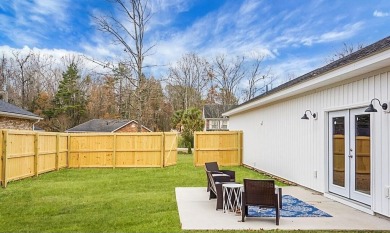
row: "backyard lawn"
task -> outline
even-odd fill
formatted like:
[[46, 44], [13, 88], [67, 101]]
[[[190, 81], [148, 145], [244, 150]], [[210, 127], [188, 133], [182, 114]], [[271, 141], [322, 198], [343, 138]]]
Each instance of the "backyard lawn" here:
[[[181, 232], [179, 217], [175, 197], [175, 187], [195, 187], [206, 186], [205, 173], [203, 167], [194, 167], [191, 155], [178, 155], [178, 165], [164, 168], [101, 169], [64, 169], [57, 172], [46, 173], [36, 178], [29, 178], [19, 181], [11, 182], [6, 189], [0, 189], [0, 232]], [[260, 174], [243, 167], [227, 167], [236, 171], [237, 179], [241, 183], [243, 178], [263, 178]], [[214, 232], [212, 231], [187, 231], [192, 232]], [[220, 232], [235, 232], [233, 231], [216, 231]]]

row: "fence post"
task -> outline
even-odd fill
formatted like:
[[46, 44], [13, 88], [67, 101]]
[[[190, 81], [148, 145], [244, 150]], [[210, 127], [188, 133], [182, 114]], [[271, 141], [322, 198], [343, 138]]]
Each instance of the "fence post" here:
[[67, 166], [69, 169], [70, 165], [70, 154], [71, 142], [70, 135], [68, 132], [67, 139]]
[[39, 137], [38, 133], [35, 133], [34, 136], [34, 170], [35, 176], [38, 176], [38, 163], [39, 147]]
[[115, 169], [116, 165], [116, 139], [117, 135], [115, 134], [114, 133], [113, 140], [113, 156], [112, 160], [113, 164], [113, 169]]
[[7, 169], [8, 151], [8, 131], [2, 131], [3, 139], [1, 143], [2, 143], [2, 159], [3, 157], [2, 166], [2, 184], [3, 188], [6, 188], [7, 184]]
[[161, 139], [160, 152], [161, 150], [160, 154], [161, 152], [160, 161], [160, 167], [164, 167], [164, 159], [165, 145], [164, 140], [165, 142], [165, 137], [164, 133], [161, 133], [160, 137]]
[[240, 156], [241, 160], [240, 161], [240, 165], [244, 164], [243, 163], [243, 131], [240, 131], [240, 146], [241, 144], [240, 151]]
[[56, 156], [55, 165], [57, 172], [59, 169], [59, 156], [60, 152], [59, 154], [60, 146], [60, 138], [58, 132], [56, 135]]
[[198, 150], [197, 142], [197, 138], [198, 136], [196, 130], [194, 133], [194, 143], [193, 158], [194, 166], [197, 166], [197, 148]]
[[240, 135], [241, 137], [240, 131], [237, 131], [237, 152], [238, 162], [240, 166], [241, 164], [241, 160], [242, 162], [241, 155], [242, 157], [241, 152], [241, 139]]

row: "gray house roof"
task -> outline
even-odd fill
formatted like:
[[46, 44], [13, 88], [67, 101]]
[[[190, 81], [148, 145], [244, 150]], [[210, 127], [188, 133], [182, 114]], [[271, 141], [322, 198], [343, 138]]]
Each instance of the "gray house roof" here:
[[[250, 100], [234, 107], [237, 108], [247, 104], [258, 100], [262, 98], [303, 82], [313, 79], [321, 75], [344, 66], [351, 64], [365, 58], [372, 56], [376, 54], [384, 51], [390, 49], [390, 36], [378, 41], [342, 58], [322, 67], [321, 67], [301, 76], [296, 78], [277, 87]], [[229, 109], [231, 110], [235, 108]]]
[[238, 105], [220, 105], [215, 104], [211, 105], [205, 105], [203, 108], [203, 116], [205, 119], [212, 118], [223, 118], [222, 113], [223, 113], [237, 106]]
[[0, 100], [0, 116], [4, 116], [9, 117], [26, 119], [37, 120], [42, 119], [41, 117], [21, 108], [11, 104], [3, 101], [4, 100]]
[[[113, 132], [133, 122], [137, 123], [136, 121], [132, 120], [111, 119], [93, 119], [88, 121], [69, 129], [64, 132]], [[143, 126], [141, 127], [145, 128], [150, 131], [150, 130]]]

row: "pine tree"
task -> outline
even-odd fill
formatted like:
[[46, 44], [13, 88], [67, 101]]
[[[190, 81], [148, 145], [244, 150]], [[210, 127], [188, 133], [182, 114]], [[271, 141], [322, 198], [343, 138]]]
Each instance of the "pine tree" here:
[[63, 73], [63, 80], [60, 82], [57, 93], [55, 94], [54, 103], [53, 116], [58, 119], [59, 124], [57, 128], [61, 131], [74, 126], [80, 123], [86, 113], [86, 99], [84, 94], [80, 88], [81, 77], [78, 73], [78, 69], [76, 64], [72, 63], [67, 67], [67, 71]]

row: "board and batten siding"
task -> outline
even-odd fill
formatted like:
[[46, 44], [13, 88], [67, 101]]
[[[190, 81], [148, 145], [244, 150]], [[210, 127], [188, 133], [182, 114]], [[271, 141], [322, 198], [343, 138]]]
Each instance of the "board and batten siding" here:
[[[328, 150], [328, 112], [339, 110], [367, 107], [371, 99], [375, 97], [384, 102], [390, 101], [390, 67], [378, 71], [349, 79], [342, 82], [257, 108], [229, 116], [230, 130], [242, 130], [244, 135], [243, 146], [243, 163], [254, 168], [267, 172], [320, 192], [327, 192], [327, 186], [328, 166], [327, 162]], [[378, 113], [371, 113], [371, 135], [372, 145], [371, 149], [372, 193], [372, 211], [390, 217], [390, 199], [386, 197], [385, 188], [390, 186], [390, 158], [390, 113], [384, 113], [376, 101], [373, 106], [378, 109]], [[301, 120], [306, 108], [318, 114], [318, 119]]]

